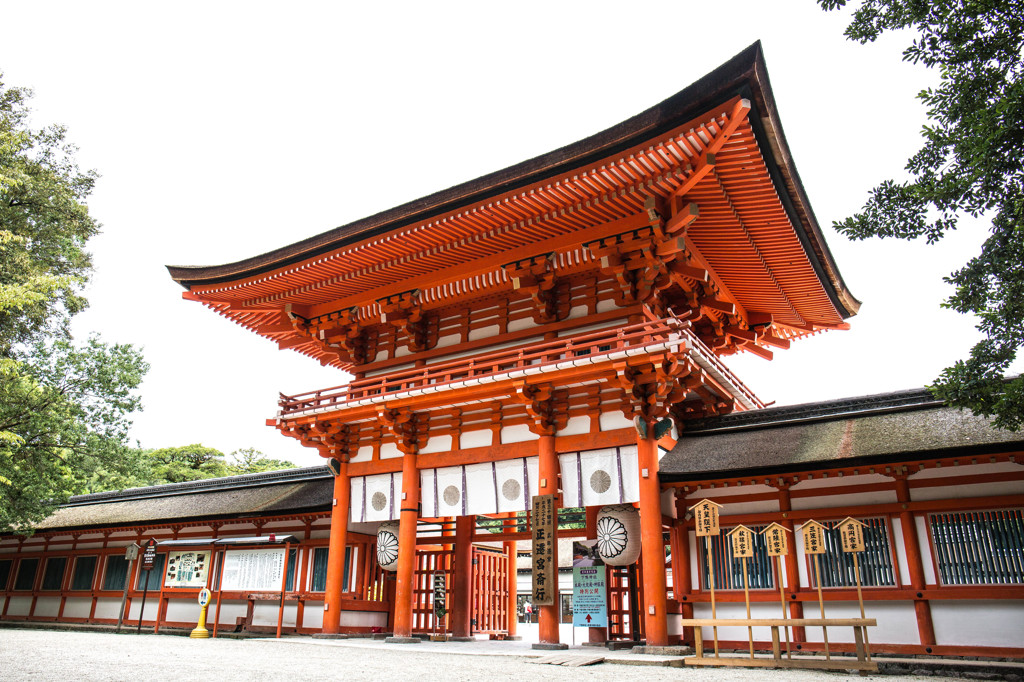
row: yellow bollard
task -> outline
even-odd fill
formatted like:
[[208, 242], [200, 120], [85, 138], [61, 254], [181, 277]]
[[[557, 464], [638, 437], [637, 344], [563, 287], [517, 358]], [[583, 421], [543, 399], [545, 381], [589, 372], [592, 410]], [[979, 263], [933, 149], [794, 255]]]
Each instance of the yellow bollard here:
[[207, 608], [211, 597], [211, 593], [208, 589], [204, 588], [200, 591], [198, 598], [198, 602], [201, 607], [200, 617], [196, 627], [190, 632], [190, 638], [209, 638], [211, 633], [205, 628], [206, 620]]

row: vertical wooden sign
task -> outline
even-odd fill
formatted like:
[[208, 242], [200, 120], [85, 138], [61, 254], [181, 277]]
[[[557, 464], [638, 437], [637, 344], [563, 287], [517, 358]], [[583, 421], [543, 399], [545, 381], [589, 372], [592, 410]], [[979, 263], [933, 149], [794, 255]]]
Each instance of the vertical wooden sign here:
[[557, 541], [556, 532], [555, 494], [533, 496], [531, 528], [532, 532], [532, 603], [536, 605], [553, 605], [558, 590], [557, 579], [557, 569], [554, 558], [554, 545]]
[[[820, 576], [820, 562], [819, 555], [826, 552], [824, 533], [824, 525], [814, 520], [808, 520], [802, 527], [804, 547], [805, 554], [814, 557], [814, 572], [818, 595], [821, 618], [825, 620], [825, 614]], [[826, 656], [826, 660], [830, 660], [830, 655], [827, 628], [823, 625], [823, 637]]]
[[[712, 542], [711, 537], [720, 534], [719, 521], [719, 510], [721, 505], [707, 499], [703, 499], [688, 510], [694, 514], [696, 536], [706, 536], [706, 554], [708, 566], [709, 585], [711, 601], [712, 619], [717, 619], [715, 595], [715, 579]], [[719, 658], [719, 648], [717, 636], [717, 626], [713, 630], [715, 658]]]
[[[865, 524], [859, 520], [848, 517], [839, 523], [838, 527], [840, 532], [843, 553], [852, 553], [854, 573], [861, 619], [865, 618], [865, 612], [862, 593], [862, 586], [859, 568], [858, 553], [865, 551], [865, 544], [863, 531]], [[870, 660], [869, 646], [867, 629], [865, 627], [864, 632], [866, 657]]]
[[[762, 534], [765, 539], [768, 556], [777, 557], [777, 580], [780, 596], [780, 603], [783, 619], [787, 619], [787, 612], [784, 587], [783, 583], [784, 573], [783, 557], [788, 554], [788, 539], [786, 534], [792, 531], [776, 522], [774, 522], [762, 530]], [[787, 658], [791, 658], [791, 649], [789, 627], [784, 628], [786, 638]]]
[[[742, 571], [744, 587], [744, 595], [747, 621], [751, 619], [748, 575], [747, 570], [747, 559], [753, 557], [753, 532], [745, 526], [740, 525], [733, 528], [728, 534], [732, 541], [732, 552], [734, 558], [740, 558], [742, 562]], [[748, 642], [750, 658], [754, 659], [754, 653], [752, 633], [752, 627], [748, 625]]]

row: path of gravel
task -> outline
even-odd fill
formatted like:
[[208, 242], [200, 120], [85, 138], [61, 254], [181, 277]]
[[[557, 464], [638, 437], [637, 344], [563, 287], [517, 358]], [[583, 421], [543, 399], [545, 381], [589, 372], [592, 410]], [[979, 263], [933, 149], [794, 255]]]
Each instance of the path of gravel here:
[[473, 655], [412, 649], [431, 644], [405, 645], [411, 648], [359, 647], [359, 640], [341, 642], [301, 640], [240, 640], [224, 639], [192, 640], [184, 637], [33, 630], [4, 629], [0, 631], [0, 679], [76, 681], [83, 680], [127, 680], [149, 682], [155, 680], [260, 680], [285, 679], [289, 681], [334, 679], [412, 682], [502, 680], [583, 680], [623, 682], [645, 682], [657, 680], [700, 681], [758, 680], [764, 682], [810, 682], [816, 680], [878, 680], [886, 682], [940, 680], [936, 677], [886, 676], [860, 677], [852, 673], [727, 669], [695, 669], [609, 664], [571, 668], [533, 664], [524, 656]]

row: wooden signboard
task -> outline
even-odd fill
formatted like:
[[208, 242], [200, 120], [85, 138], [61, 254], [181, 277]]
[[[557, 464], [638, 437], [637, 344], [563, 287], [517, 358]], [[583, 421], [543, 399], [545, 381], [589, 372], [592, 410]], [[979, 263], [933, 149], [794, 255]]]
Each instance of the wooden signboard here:
[[865, 548], [863, 531], [864, 523], [851, 517], [848, 517], [839, 523], [839, 527], [843, 552], [863, 552]]
[[740, 525], [733, 528], [728, 534], [731, 538], [732, 542], [733, 556], [736, 558], [753, 558], [753, 531], [742, 525]]
[[802, 526], [804, 547], [804, 552], [809, 555], [817, 555], [825, 553], [826, 549], [824, 537], [824, 528], [821, 523], [813, 520], [809, 520]]
[[708, 536], [719, 535], [720, 531], [719, 524], [719, 513], [720, 505], [707, 499], [706, 498], [689, 509], [694, 513], [696, 536]]
[[556, 519], [555, 494], [533, 496], [532, 513], [532, 603], [536, 605], [553, 605], [558, 591], [556, 567], [554, 556], [556, 539]]
[[792, 532], [777, 522], [774, 522], [762, 530], [762, 534], [765, 539], [768, 556], [785, 556], [788, 552], [788, 539], [786, 533]]

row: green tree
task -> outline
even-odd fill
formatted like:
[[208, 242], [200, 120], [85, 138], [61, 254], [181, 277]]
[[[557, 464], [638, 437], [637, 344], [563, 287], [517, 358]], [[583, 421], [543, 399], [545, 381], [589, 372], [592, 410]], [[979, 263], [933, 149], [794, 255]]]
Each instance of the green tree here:
[[223, 453], [217, 449], [197, 444], [187, 446], [162, 448], [143, 452], [150, 467], [149, 485], [157, 485], [229, 476], [232, 472], [227, 464]]
[[296, 468], [296, 464], [290, 461], [266, 457], [262, 452], [251, 447], [236, 450], [231, 453], [228, 467], [232, 474], [245, 474]]
[[136, 392], [148, 367], [137, 350], [128, 345], [107, 345], [94, 336], [79, 346], [70, 341], [69, 318], [87, 305], [81, 291], [92, 269], [85, 244], [100, 229], [85, 204], [97, 177], [94, 172], [79, 170], [63, 127], [29, 128], [28, 90], [5, 87], [0, 74], [0, 531], [31, 532], [31, 524], [43, 518], [70, 495], [94, 489], [105, 482], [108, 488], [139, 480], [146, 468], [126, 445], [130, 414], [141, 407]]
[[[852, 240], [875, 236], [936, 241], [955, 228], [963, 216], [991, 218], [991, 233], [978, 255], [944, 279], [956, 289], [944, 305], [959, 312], [975, 314], [984, 339], [974, 346], [969, 357], [946, 368], [931, 388], [942, 400], [994, 419], [996, 426], [1017, 431], [1024, 425], [1024, 376], [1005, 381], [1004, 376], [1024, 344], [1024, 124], [1024, 7], [1019, 0], [865, 0], [858, 2], [845, 36], [862, 44], [873, 41], [886, 31], [915, 31], [915, 38], [902, 54], [905, 61], [939, 68], [939, 86], [923, 90], [917, 97], [926, 105], [930, 123], [923, 128], [923, 146], [905, 165], [912, 179], [900, 182], [888, 180], [875, 187], [861, 212], [833, 225]], [[825, 10], [847, 6], [847, 0], [817, 0]]]

